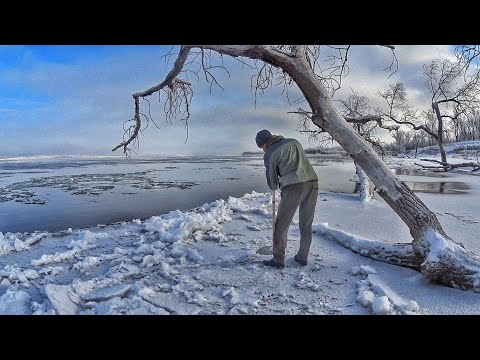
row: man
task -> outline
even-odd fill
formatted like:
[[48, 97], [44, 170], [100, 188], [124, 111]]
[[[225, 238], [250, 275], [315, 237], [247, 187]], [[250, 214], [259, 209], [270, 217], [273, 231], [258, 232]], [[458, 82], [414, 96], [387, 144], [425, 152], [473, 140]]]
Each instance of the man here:
[[267, 183], [271, 190], [281, 189], [281, 198], [275, 223], [273, 255], [272, 259], [263, 261], [264, 265], [280, 268], [284, 267], [285, 250], [287, 243], [287, 235], [289, 227], [297, 209], [299, 209], [300, 247], [294, 258], [301, 266], [306, 266], [312, 238], [312, 226], [318, 194], [318, 178], [300, 143], [296, 140], [273, 135], [267, 130], [260, 130], [256, 136], [256, 143], [258, 147], [263, 149]]

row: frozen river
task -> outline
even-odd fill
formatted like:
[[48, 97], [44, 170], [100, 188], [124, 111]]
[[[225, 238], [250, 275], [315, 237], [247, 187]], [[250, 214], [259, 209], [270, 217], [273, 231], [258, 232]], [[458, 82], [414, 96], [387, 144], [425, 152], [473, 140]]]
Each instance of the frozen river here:
[[[0, 232], [15, 232], [52, 231], [86, 227], [160, 215], [176, 209], [187, 210], [218, 199], [226, 199], [230, 196], [239, 197], [250, 191], [269, 192], [265, 179], [262, 156], [173, 157], [153, 158], [135, 158], [130, 161], [120, 156], [96, 158], [70, 157], [9, 159], [0, 160]], [[355, 188], [355, 170], [351, 159], [339, 157], [311, 155], [312, 163], [319, 177], [320, 190], [352, 194]], [[408, 184], [416, 191], [451, 192], [468, 190], [461, 183], [435, 182], [412, 182]], [[399, 173], [399, 175], [417, 175]]]

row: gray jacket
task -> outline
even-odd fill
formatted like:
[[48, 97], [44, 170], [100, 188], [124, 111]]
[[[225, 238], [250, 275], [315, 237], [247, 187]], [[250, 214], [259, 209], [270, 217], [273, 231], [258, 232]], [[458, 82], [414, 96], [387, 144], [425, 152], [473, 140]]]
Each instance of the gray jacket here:
[[294, 184], [312, 181], [318, 181], [318, 178], [303, 149], [302, 145], [296, 139], [285, 138], [282, 136], [275, 136], [271, 139], [264, 156], [264, 163], [266, 171], [267, 184], [271, 190], [282, 189], [286, 186]]

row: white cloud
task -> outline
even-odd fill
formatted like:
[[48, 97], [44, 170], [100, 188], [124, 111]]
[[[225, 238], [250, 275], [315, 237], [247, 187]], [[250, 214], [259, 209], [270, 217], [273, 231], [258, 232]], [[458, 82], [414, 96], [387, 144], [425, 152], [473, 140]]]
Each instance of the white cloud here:
[[[133, 93], [150, 87], [158, 82], [166, 73], [159, 48], [152, 47], [114, 57], [109, 56], [96, 61], [84, 62], [78, 61], [72, 65], [37, 62], [27, 69], [3, 69], [0, 73], [0, 80], [6, 85], [26, 88], [26, 93], [37, 92], [51, 99], [45, 103], [25, 98], [15, 99], [20, 102], [32, 102], [25, 110], [4, 102], [0, 103], [0, 122], [8, 124], [0, 134], [2, 143], [7, 145], [4, 155], [14, 155], [21, 152], [35, 154], [74, 153], [111, 154], [110, 150], [122, 140], [122, 123], [133, 116]], [[297, 123], [294, 117], [286, 115], [287, 111], [295, 109], [298, 105], [289, 105], [285, 97], [280, 96], [281, 88], [272, 89], [257, 97], [257, 108], [253, 104], [254, 98], [250, 83], [253, 72], [232, 59], [225, 59], [232, 77], [217, 71], [218, 79], [225, 90], [213, 89], [211, 95], [208, 83], [203, 79], [197, 82], [190, 78], [194, 85], [195, 95], [192, 105], [191, 123], [189, 141], [185, 144], [185, 131], [181, 123], [171, 126], [164, 123], [157, 95], [151, 97], [152, 115], [162, 130], [156, 129], [152, 124], [141, 139], [141, 153], [157, 153], [167, 155], [205, 153], [221, 153], [238, 154], [244, 151], [258, 150], [255, 145], [254, 138], [257, 131], [264, 128], [285, 136], [298, 138], [305, 146], [309, 146], [306, 137], [296, 133]], [[350, 86], [361, 94], [373, 98], [378, 90], [384, 90], [389, 83], [401, 81], [406, 83], [410, 98], [420, 105], [424, 91], [421, 75], [422, 63], [431, 61], [433, 57], [452, 56], [447, 46], [398, 46], [396, 51], [400, 66], [399, 71], [389, 79], [388, 72], [381, 71], [391, 62], [390, 50], [376, 46], [354, 46], [349, 57], [351, 71], [338, 95], [350, 93]], [[298, 89], [292, 87], [292, 99], [299, 97]], [[23, 57], [31, 61], [31, 54], [28, 50]], [[147, 113], [147, 107], [143, 104], [143, 110]]]
[[453, 61], [455, 60], [455, 56], [451, 50], [451, 45], [410, 45], [408, 46], [397, 46], [396, 51], [397, 56], [400, 62], [406, 65], [411, 64], [418, 65], [416, 64], [430, 63], [434, 59], [447, 59]]

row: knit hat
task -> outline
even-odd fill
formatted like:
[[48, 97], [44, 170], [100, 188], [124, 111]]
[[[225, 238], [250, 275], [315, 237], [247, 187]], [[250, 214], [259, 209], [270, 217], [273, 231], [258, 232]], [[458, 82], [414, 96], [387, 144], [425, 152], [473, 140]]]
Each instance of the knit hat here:
[[260, 148], [273, 136], [269, 131], [264, 129], [264, 130], [259, 131], [256, 136], [256, 143], [259, 148]]

